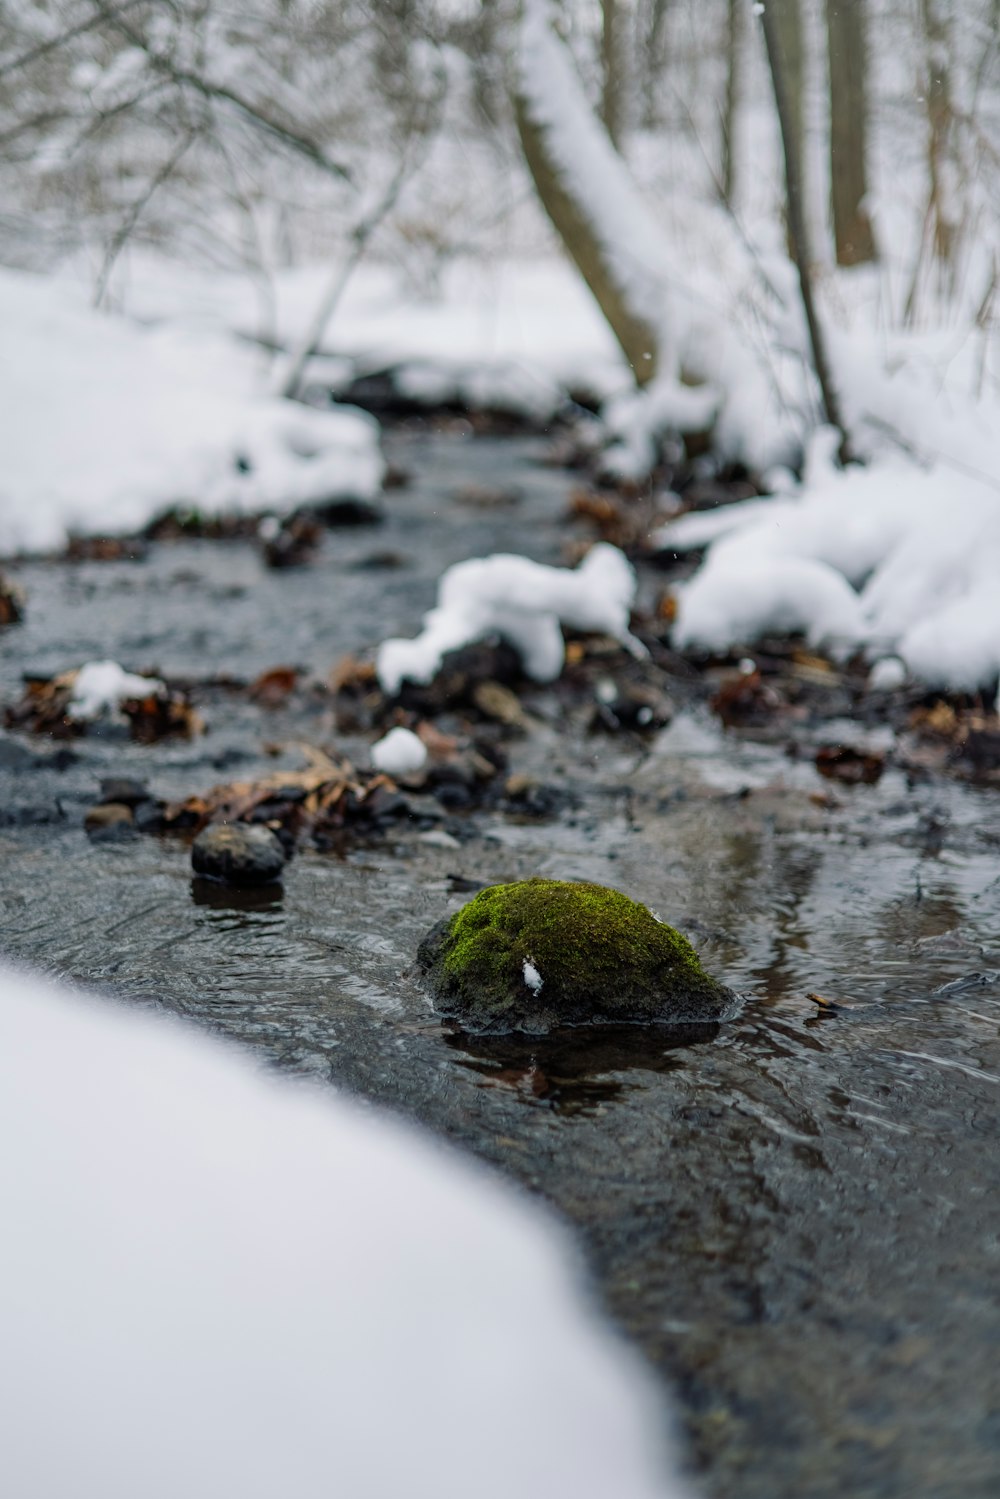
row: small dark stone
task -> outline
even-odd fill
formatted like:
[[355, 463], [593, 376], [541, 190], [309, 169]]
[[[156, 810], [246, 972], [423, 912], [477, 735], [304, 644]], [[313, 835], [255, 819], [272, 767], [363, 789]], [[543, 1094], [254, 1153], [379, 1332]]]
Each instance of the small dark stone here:
[[86, 813], [84, 823], [86, 833], [93, 842], [117, 842], [131, 840], [136, 834], [132, 807], [123, 803], [110, 802], [92, 806]]
[[261, 884], [277, 880], [286, 861], [285, 851], [280, 841], [270, 829], [263, 826], [250, 826], [243, 823], [221, 823], [208, 826], [198, 835], [192, 846], [192, 865], [195, 873], [235, 884]]
[[327, 527], [347, 527], [364, 526], [381, 524], [384, 519], [382, 511], [376, 506], [365, 500], [353, 498], [339, 498], [317, 503], [310, 506], [310, 510]]
[[138, 832], [146, 834], [155, 834], [161, 832], [164, 826], [164, 805], [161, 801], [148, 797], [136, 804], [133, 810], [134, 824]]
[[103, 805], [115, 803], [134, 808], [141, 802], [149, 800], [149, 791], [146, 783], [135, 779], [122, 777], [112, 777], [100, 779], [100, 803]]

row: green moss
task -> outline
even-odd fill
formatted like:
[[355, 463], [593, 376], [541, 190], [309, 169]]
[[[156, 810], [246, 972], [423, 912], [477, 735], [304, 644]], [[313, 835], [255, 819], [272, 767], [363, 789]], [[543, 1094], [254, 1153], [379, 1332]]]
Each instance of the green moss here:
[[[474, 1031], [528, 1030], [542, 1032], [562, 1024], [650, 1021], [688, 1022], [718, 1019], [732, 1007], [733, 994], [705, 973], [690, 942], [640, 904], [617, 891], [593, 884], [534, 879], [485, 889], [452, 917], [435, 928], [419, 947], [418, 959], [432, 981], [440, 1009]], [[531, 968], [541, 976], [540, 988], [529, 980]]]

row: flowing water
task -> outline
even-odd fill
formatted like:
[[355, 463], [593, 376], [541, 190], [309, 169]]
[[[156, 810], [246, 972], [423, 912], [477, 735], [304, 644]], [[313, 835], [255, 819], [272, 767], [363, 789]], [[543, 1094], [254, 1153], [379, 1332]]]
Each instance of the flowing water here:
[[[1000, 805], [994, 792], [934, 780], [912, 787], [896, 772], [826, 800], [812, 766], [721, 732], [696, 710], [683, 712], [652, 744], [568, 732], [539, 693], [533, 732], [511, 745], [512, 766], [570, 791], [569, 809], [541, 824], [485, 812], [449, 823], [449, 838], [407, 830], [341, 855], [304, 853], [289, 866], [283, 895], [238, 896], [192, 882], [184, 844], [154, 838], [91, 846], [80, 825], [102, 774], [142, 775], [164, 796], [275, 768], [262, 746], [298, 738], [330, 743], [332, 727], [322, 700], [271, 713], [221, 690], [209, 699], [210, 734], [191, 745], [144, 748], [96, 736], [76, 743], [71, 764], [36, 741], [0, 737], [0, 940], [7, 953], [143, 1004], [162, 1005], [249, 1045], [287, 1070], [322, 1077], [420, 1120], [539, 1193], [574, 1223], [608, 1309], [660, 1370], [680, 1412], [703, 1493], [720, 1498], [985, 1499], [1000, 1492], [1000, 1227], [996, 1141], [1000, 1122]], [[295, 573], [267, 572], [246, 544], [160, 544], [144, 563], [21, 566], [31, 605], [26, 624], [0, 635], [0, 697], [16, 696], [22, 671], [54, 672], [98, 655], [175, 674], [254, 673], [283, 662], [326, 671], [341, 653], [416, 627], [448, 562], [496, 548], [558, 558], [568, 478], [536, 465], [537, 444], [452, 437], [395, 439], [415, 483], [388, 496], [385, 527], [332, 535], [314, 567]], [[593, 879], [620, 887], [690, 934], [712, 971], [748, 997], [740, 1017], [706, 1039], [650, 1030], [472, 1042], [442, 1028], [412, 966], [418, 938], [465, 898], [458, 885], [531, 876]], [[509, 504], [471, 505], [468, 484], [519, 489]]]

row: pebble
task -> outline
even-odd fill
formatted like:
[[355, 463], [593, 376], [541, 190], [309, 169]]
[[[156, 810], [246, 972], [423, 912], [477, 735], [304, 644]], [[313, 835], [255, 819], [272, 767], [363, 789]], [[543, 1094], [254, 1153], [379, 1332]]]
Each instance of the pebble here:
[[85, 815], [84, 828], [92, 842], [114, 842], [129, 839], [135, 835], [134, 819], [132, 808], [124, 803], [118, 802], [110, 802], [92, 806]]
[[192, 846], [192, 865], [196, 874], [225, 881], [232, 884], [262, 884], [279, 880], [287, 857], [281, 843], [269, 828], [241, 823], [221, 823], [208, 826], [196, 837]]

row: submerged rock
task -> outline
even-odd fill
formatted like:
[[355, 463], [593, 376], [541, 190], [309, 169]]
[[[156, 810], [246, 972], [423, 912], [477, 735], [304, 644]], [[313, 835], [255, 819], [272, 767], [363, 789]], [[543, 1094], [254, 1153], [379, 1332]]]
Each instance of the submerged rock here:
[[737, 996], [705, 972], [690, 942], [643, 906], [619, 892], [596, 884], [538, 879], [485, 888], [453, 916], [439, 923], [420, 944], [417, 961], [430, 978], [441, 1013], [460, 1022], [467, 1031], [482, 1033], [518, 1031], [541, 1034], [563, 1025], [653, 1022], [683, 1024], [719, 1021], [732, 1013]]
[[279, 880], [286, 860], [285, 850], [276, 835], [267, 827], [236, 822], [213, 824], [203, 829], [192, 844], [192, 865], [196, 874], [225, 881], [232, 884], [262, 884]]

